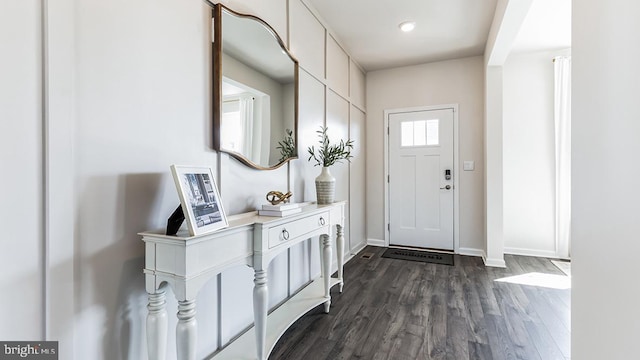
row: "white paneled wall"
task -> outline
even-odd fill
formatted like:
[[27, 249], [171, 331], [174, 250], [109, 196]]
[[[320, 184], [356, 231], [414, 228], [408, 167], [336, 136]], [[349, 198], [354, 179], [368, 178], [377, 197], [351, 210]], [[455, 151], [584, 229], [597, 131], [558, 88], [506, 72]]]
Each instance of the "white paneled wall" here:
[[[328, 135], [331, 143], [337, 143], [342, 139], [347, 139], [349, 136], [349, 102], [331, 90], [327, 91], [327, 111], [326, 124], [328, 131]], [[332, 174], [336, 179], [336, 199], [344, 199], [348, 200], [350, 187], [349, 178], [349, 167], [347, 162], [336, 163], [336, 164], [330, 168]], [[346, 210], [345, 243], [349, 244], [349, 220], [350, 210], [348, 206]]]
[[[301, 0], [225, 0], [226, 7], [263, 18], [276, 30], [300, 62], [299, 127], [299, 159], [274, 171], [256, 171], [212, 150], [211, 98], [210, 7], [201, 1], [168, 0], [162, 1], [143, 0], [130, 4], [121, 1], [68, 0], [49, 2], [46, 10], [50, 26], [45, 32], [50, 42], [44, 55], [41, 49], [42, 20], [39, 1], [11, 1], [0, 4], [0, 22], [3, 51], [0, 101], [9, 100], [18, 107], [2, 106], [1, 152], [20, 177], [3, 179], [2, 203], [18, 204], [1, 219], [10, 219], [17, 233], [5, 236], [12, 239], [2, 257], [2, 287], [26, 300], [2, 295], [3, 318], [14, 325], [0, 327], [4, 339], [33, 340], [48, 331], [65, 352], [65, 359], [146, 359], [145, 324], [147, 298], [144, 287], [144, 246], [137, 232], [165, 226], [167, 217], [179, 203], [169, 172], [170, 164], [203, 164], [215, 168], [224, 206], [229, 215], [255, 209], [269, 190], [293, 190], [295, 201], [315, 201], [314, 180], [321, 170], [306, 161], [306, 148], [316, 142], [319, 126], [328, 124], [333, 138], [351, 136], [356, 142], [355, 162], [334, 167], [339, 182], [338, 198], [351, 201], [348, 239], [351, 250], [364, 246], [364, 129], [364, 74], [311, 8]], [[252, 324], [252, 270], [244, 266], [227, 270], [205, 285], [197, 298], [198, 358], [206, 357]], [[320, 274], [318, 239], [311, 239], [278, 256], [269, 267], [269, 304], [272, 308]], [[49, 75], [48, 114], [55, 126], [43, 129], [41, 69], [46, 56], [45, 70]], [[175, 359], [175, 300], [170, 290], [167, 299], [169, 318], [168, 360]], [[43, 194], [43, 168], [50, 168], [49, 194]], [[44, 277], [43, 244], [49, 244], [49, 270]], [[42, 214], [49, 214], [51, 240], [47, 243]], [[47, 154], [43, 157], [43, 137], [48, 137]], [[48, 278], [51, 297], [42, 289]], [[56, 207], [45, 208], [46, 195]], [[53, 306], [44, 314], [44, 301]], [[52, 319], [45, 329], [44, 319]]]
[[318, 79], [325, 79], [325, 28], [318, 20], [300, 0], [292, 0], [289, 4], [289, 12], [290, 34], [291, 38], [290, 49], [299, 61], [301, 67]]
[[319, 169], [305, 159], [309, 158], [306, 150], [309, 146], [316, 145], [317, 141], [316, 131], [324, 124], [325, 112], [325, 86], [304, 70], [300, 70], [299, 118], [298, 134], [299, 140], [298, 150], [301, 161], [294, 161], [292, 167], [299, 176], [294, 180], [296, 185], [293, 190], [295, 201], [311, 201], [315, 199], [315, 190], [314, 179], [319, 173]]
[[354, 62], [350, 62], [350, 96], [352, 104], [358, 107], [360, 110], [365, 111], [365, 101], [366, 79], [365, 75], [359, 67]]
[[349, 165], [350, 169], [349, 176], [350, 187], [349, 192], [349, 199], [350, 221], [349, 242], [352, 253], [355, 253], [366, 244], [360, 240], [366, 238], [366, 215], [365, 170], [366, 159], [365, 126], [365, 113], [355, 106], [351, 104], [350, 113], [350, 119], [349, 136], [354, 139], [358, 139], [359, 142], [352, 153], [354, 157]]
[[[327, 115], [326, 120], [327, 132], [331, 143], [337, 143], [342, 139], [347, 139], [349, 135], [349, 102], [331, 90], [327, 91]], [[329, 169], [336, 179], [336, 199], [347, 199], [349, 189], [348, 174], [348, 166], [346, 162], [337, 163]]]
[[[294, 201], [315, 201], [314, 181], [320, 170], [307, 161], [306, 148], [317, 143], [317, 132], [321, 125], [328, 125], [333, 140], [340, 138], [346, 139], [350, 133], [350, 102], [349, 97], [351, 79], [356, 78], [353, 93], [364, 94], [364, 76], [338, 43], [326, 30], [322, 23], [310, 10], [307, 5], [298, 0], [290, 0], [287, 25], [269, 23], [281, 34], [287, 27], [291, 52], [299, 61], [299, 159], [282, 168], [266, 172], [257, 172], [244, 166], [225, 154], [220, 154], [220, 179], [221, 193], [228, 212], [235, 213], [252, 210], [261, 204], [265, 193], [274, 189], [286, 190], [288, 178], [289, 188], [294, 194]], [[248, 268], [236, 268], [225, 272], [219, 276], [220, 284], [214, 283], [206, 286], [219, 286], [220, 309], [219, 320], [219, 341], [213, 336], [200, 336], [200, 350], [204, 353], [215, 346], [223, 346], [252, 324], [252, 270]], [[318, 239], [310, 239], [275, 258], [269, 268], [269, 307], [272, 309], [320, 274]], [[350, 199], [350, 188], [357, 183], [350, 183], [350, 169], [347, 163], [331, 168], [338, 181], [336, 199]], [[230, 1], [224, 4], [235, 10], [250, 13], [266, 20], [263, 13], [272, 19], [281, 18], [271, 10], [251, 3]], [[356, 212], [362, 222], [355, 227], [360, 229], [357, 240], [350, 241], [348, 221], [345, 231], [352, 250], [364, 247], [364, 196], [360, 196]], [[364, 120], [354, 123], [354, 134], [364, 137]], [[354, 178], [364, 181], [364, 166], [355, 168], [361, 173]], [[354, 76], [350, 75], [353, 69], [358, 70]], [[358, 158], [359, 163], [364, 165], [364, 159]], [[364, 140], [356, 139], [360, 143], [364, 146]], [[357, 188], [364, 189], [364, 182]], [[358, 106], [363, 109], [364, 105], [360, 102]], [[329, 39], [329, 46], [324, 40]]]
[[[315, 177], [319, 174], [320, 168], [307, 161], [307, 147], [317, 144], [320, 125], [327, 125], [332, 142], [351, 137], [356, 141], [356, 157], [353, 164], [340, 164], [330, 169], [337, 180], [336, 198], [353, 201], [347, 210], [347, 220], [345, 234], [349, 250], [359, 250], [365, 245], [364, 144], [364, 109], [365, 75], [351, 59], [333, 35], [329, 33], [308, 5], [299, 0], [289, 0], [288, 22], [290, 50], [299, 61], [299, 159], [289, 165], [289, 188], [294, 192], [294, 201], [315, 201]], [[311, 239], [280, 255], [274, 260], [269, 269], [270, 288], [269, 306], [273, 308], [320, 274], [318, 239]], [[221, 347], [251, 324], [251, 269], [235, 269], [221, 275]], [[237, 165], [235, 160], [221, 154], [221, 178], [223, 193], [233, 198], [232, 212], [240, 212], [242, 205], [246, 210], [257, 206], [262, 201], [261, 194], [266, 193], [265, 180], [273, 188], [284, 188], [276, 186], [285, 174], [274, 174], [288, 167], [273, 171], [268, 177]], [[247, 11], [260, 17], [264, 10], [257, 6]], [[248, 193], [243, 187], [248, 185], [255, 190]], [[357, 223], [351, 220], [351, 212], [358, 219]], [[350, 94], [355, 94], [355, 99], [349, 98]], [[233, 1], [226, 6], [233, 7]], [[230, 181], [233, 190], [228, 189]], [[254, 180], [236, 181], [250, 178]], [[245, 299], [233, 303], [238, 298]]]
[[[222, 283], [220, 289], [222, 302], [221, 307], [221, 345], [225, 345], [235, 336], [247, 328], [253, 321], [253, 307], [252, 303], [253, 295], [253, 282], [254, 274], [251, 268], [242, 266], [230, 269], [221, 275]], [[273, 271], [270, 271], [267, 275], [273, 278]], [[210, 342], [214, 339], [208, 339], [207, 342]], [[203, 347], [199, 343], [199, 348]], [[270, 285], [269, 290], [272, 290]]]
[[347, 54], [332, 36], [327, 36], [327, 78], [328, 86], [336, 93], [344, 97], [349, 97], [349, 84], [350, 80], [349, 73], [350, 67], [349, 69], [350, 62]]

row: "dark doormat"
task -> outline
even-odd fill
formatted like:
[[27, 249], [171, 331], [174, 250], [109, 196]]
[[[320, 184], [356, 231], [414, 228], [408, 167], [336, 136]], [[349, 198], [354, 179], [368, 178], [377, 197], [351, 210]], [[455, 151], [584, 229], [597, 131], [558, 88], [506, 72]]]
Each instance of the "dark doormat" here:
[[453, 254], [441, 253], [434, 252], [413, 250], [401, 249], [389, 248], [383, 253], [382, 257], [389, 258], [423, 262], [454, 266], [454, 258]]

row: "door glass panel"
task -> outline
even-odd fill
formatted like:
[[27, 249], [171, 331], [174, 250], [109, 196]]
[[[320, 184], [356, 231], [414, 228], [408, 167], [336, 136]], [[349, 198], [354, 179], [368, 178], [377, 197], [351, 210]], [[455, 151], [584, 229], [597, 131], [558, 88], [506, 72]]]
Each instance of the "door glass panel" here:
[[427, 120], [426, 123], [426, 145], [438, 145], [439, 143], [439, 121], [438, 119], [435, 119], [431, 120]]
[[401, 123], [401, 146], [403, 147], [439, 145], [439, 119], [434, 119], [432, 120], [426, 120], [406, 121]]
[[414, 141], [413, 145], [416, 146], [422, 146], [426, 145], [426, 122], [422, 120], [420, 121], [414, 121]]
[[408, 121], [406, 122], [401, 122], [401, 145], [402, 147], [413, 146], [413, 122]]

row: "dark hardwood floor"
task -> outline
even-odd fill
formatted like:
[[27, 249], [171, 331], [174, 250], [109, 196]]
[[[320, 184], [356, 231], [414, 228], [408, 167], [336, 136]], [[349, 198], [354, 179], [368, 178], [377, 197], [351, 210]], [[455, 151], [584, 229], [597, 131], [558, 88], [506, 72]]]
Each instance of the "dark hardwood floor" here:
[[[291, 326], [276, 345], [269, 359], [273, 360], [368, 359], [450, 359], [454, 360], [473, 359], [530, 359], [549, 360], [570, 358], [570, 289], [559, 289], [497, 281], [502, 278], [534, 272], [561, 275], [565, 275], [547, 259], [505, 255], [506, 269], [485, 267], [481, 258], [455, 255], [455, 266], [440, 265], [393, 259], [381, 258], [384, 248], [368, 247], [345, 265], [345, 285], [343, 294], [338, 293], [337, 286], [332, 289], [332, 303], [330, 313], [325, 315], [321, 306], [312, 310]], [[365, 259], [360, 256], [366, 252], [375, 253], [371, 259]]]

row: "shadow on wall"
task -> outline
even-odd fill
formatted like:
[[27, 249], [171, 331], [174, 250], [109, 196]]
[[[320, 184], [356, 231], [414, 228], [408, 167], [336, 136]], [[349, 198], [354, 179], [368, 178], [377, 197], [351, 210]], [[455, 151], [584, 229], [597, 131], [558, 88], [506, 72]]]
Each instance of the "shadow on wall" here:
[[[110, 329], [104, 340], [105, 358], [128, 360], [139, 359], [143, 358], [144, 346], [146, 344], [145, 337], [145, 326], [147, 298], [144, 288], [144, 277], [142, 270], [144, 267], [144, 257], [140, 257], [125, 262], [122, 273], [116, 302], [117, 306], [114, 316], [110, 318], [109, 324], [106, 329]], [[114, 354], [106, 354], [113, 350]]]
[[[146, 353], [144, 337], [147, 299], [143, 272], [144, 264], [144, 244], [137, 233], [152, 228], [159, 227], [165, 218], [161, 199], [164, 193], [169, 193], [168, 186], [174, 187], [169, 175], [160, 173], [93, 177], [88, 179], [81, 195], [76, 225], [76, 261], [75, 268], [76, 318], [78, 339], [86, 338], [86, 342], [77, 345], [76, 355], [82, 357], [87, 356], [105, 359], [141, 359]], [[170, 208], [176, 206], [172, 204], [164, 207]]]

